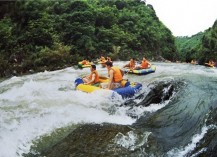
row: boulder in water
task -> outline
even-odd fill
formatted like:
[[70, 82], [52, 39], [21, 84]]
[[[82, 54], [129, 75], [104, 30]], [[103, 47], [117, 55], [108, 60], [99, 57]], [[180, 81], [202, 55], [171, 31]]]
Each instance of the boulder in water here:
[[124, 125], [110, 124], [86, 124], [76, 129], [70, 134], [65, 138], [55, 145], [47, 150], [44, 151], [39, 155], [49, 157], [57, 157], [64, 156], [62, 157], [81, 156], [142, 156], [140, 155], [150, 156], [147, 154], [151, 154], [155, 156], [162, 156], [162, 147], [156, 140], [154, 136], [149, 132], [143, 132], [129, 126]]
[[171, 80], [173, 81], [165, 81], [155, 82], [147, 86], [150, 88], [149, 93], [145, 94], [144, 93], [136, 97], [136, 99], [144, 99], [139, 103], [138, 104], [132, 99], [131, 99], [123, 104], [125, 105], [134, 106], [132, 105], [141, 106], [148, 106], [151, 104], [159, 104], [165, 102], [165, 101], [170, 99], [178, 90], [178, 89], [185, 83], [181, 81], [177, 81]]
[[126, 149], [124, 152], [124, 148], [120, 147], [118, 147], [114, 144], [113, 140], [118, 133], [120, 133], [125, 134], [133, 129], [128, 126], [111, 124], [88, 124], [77, 128], [70, 134], [64, 139], [55, 145], [51, 148], [42, 152], [41, 155], [48, 157], [58, 157], [62, 156], [66, 157], [73, 156], [112, 156], [119, 155], [122, 153], [126, 153]]

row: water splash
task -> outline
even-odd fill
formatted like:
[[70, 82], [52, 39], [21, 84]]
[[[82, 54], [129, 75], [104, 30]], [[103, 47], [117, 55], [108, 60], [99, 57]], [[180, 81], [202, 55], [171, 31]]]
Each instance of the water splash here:
[[[196, 148], [197, 144], [204, 136], [208, 131], [210, 129], [212, 129], [217, 128], [216, 126], [212, 125], [208, 126], [204, 126], [201, 130], [201, 133], [197, 134], [194, 135], [191, 140], [191, 144], [190, 142], [187, 146], [180, 148], [175, 148], [169, 151], [167, 154], [169, 157], [181, 157], [185, 156], [190, 152], [194, 150]], [[206, 151], [206, 148], [202, 148], [199, 152], [197, 152], [198, 155], [204, 151]], [[192, 155], [194, 156], [197, 154]]]
[[125, 135], [121, 133], [118, 133], [113, 140], [114, 140], [114, 143], [120, 146], [130, 150], [131, 151], [133, 151], [140, 148], [140, 147], [146, 143], [148, 138], [151, 133], [149, 132], [145, 132], [144, 134], [140, 135], [137, 134], [133, 131], [131, 131], [129, 132]]

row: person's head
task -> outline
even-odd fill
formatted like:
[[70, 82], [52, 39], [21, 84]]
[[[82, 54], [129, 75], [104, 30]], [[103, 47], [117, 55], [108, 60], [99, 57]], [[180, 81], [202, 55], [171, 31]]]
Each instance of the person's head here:
[[143, 61], [146, 61], [146, 59], [147, 58], [143, 57]]
[[135, 58], [131, 58], [130, 61], [131, 62], [135, 62]]
[[111, 68], [113, 66], [112, 62], [108, 61], [105, 63], [107, 68]]
[[96, 69], [96, 65], [92, 64], [91, 67], [91, 71], [97, 70]]

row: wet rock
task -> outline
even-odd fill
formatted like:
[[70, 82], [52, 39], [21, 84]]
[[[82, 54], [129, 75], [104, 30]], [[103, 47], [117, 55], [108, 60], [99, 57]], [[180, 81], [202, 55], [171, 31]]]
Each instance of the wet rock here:
[[29, 72], [31, 74], [33, 74], [35, 71], [32, 69], [30, 69]]
[[75, 130], [65, 138], [61, 141], [49, 149], [44, 151], [38, 156], [42, 157], [46, 156], [47, 157], [72, 157], [76, 156], [83, 157], [90, 156], [99, 157], [103, 156], [112, 157], [126, 156], [130, 157], [141, 156], [147, 157], [151, 156], [162, 156], [162, 146], [150, 132], [142, 131], [137, 130], [129, 126], [112, 124], [105, 124], [101, 125], [97, 124], [88, 124], [80, 127]]
[[4, 76], [7, 77], [7, 78], [12, 76], [11, 70], [10, 69], [6, 69], [4, 72]]
[[150, 90], [147, 94], [142, 94], [135, 98], [138, 99], [144, 99], [139, 103], [138, 104], [133, 100], [132, 99], [124, 103], [124, 105], [133, 106], [148, 106], [151, 104], [157, 104], [162, 103], [165, 101], [170, 99], [178, 90], [178, 89], [185, 83], [181, 81], [177, 81], [171, 80], [173, 81], [167, 81], [155, 82], [147, 86], [151, 89]]
[[113, 140], [118, 133], [120, 133], [125, 134], [133, 129], [129, 127], [121, 125], [107, 124], [100, 125], [98, 124], [87, 124], [89, 125], [84, 125], [80, 127], [75, 130], [64, 139], [48, 150], [43, 151], [41, 154], [42, 156], [51, 157], [58, 157], [62, 156], [66, 157], [75, 156], [116, 156], [127, 153], [126, 149], [118, 146], [114, 144]]
[[157, 56], [153, 59], [157, 61], [161, 61], [165, 62], [167, 60], [161, 56]]
[[137, 106], [141, 106], [139, 105], [145, 106], [149, 106], [151, 104], [156, 104], [161, 103], [166, 100], [167, 100], [171, 97], [173, 92], [175, 88], [175, 86], [174, 82], [160, 82], [158, 83], [152, 87], [151, 88], [150, 92], [147, 95], [142, 102], [138, 103]]
[[[197, 156], [199, 157], [201, 156], [202, 157], [202, 156], [205, 157], [209, 156], [210, 157], [216, 157], [217, 155], [217, 146], [215, 143], [214, 147], [209, 148], [211, 147], [209, 147], [206, 152], [205, 152], [201, 154], [200, 155], [200, 156]], [[216, 139], [215, 138], [215, 140], [216, 140]]]
[[13, 70], [12, 72], [13, 76], [17, 76], [18, 75], [16, 70]]

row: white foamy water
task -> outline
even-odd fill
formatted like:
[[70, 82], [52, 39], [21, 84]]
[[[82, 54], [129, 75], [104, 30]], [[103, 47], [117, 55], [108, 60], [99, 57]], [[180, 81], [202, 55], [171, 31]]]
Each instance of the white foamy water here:
[[[1, 92], [0, 97], [0, 112], [1, 116], [0, 121], [0, 157], [11, 157], [22, 156], [23, 153], [28, 153], [31, 145], [32, 145], [32, 141], [40, 137], [41, 135], [50, 133], [55, 129], [73, 124], [90, 123], [104, 123], [102, 122], [121, 124], [131, 124], [136, 121], [122, 112], [119, 112], [111, 114], [108, 109], [112, 107], [114, 102], [110, 102], [109, 93], [97, 92], [89, 94], [79, 91], [75, 91], [74, 81], [79, 75], [88, 74], [90, 69], [79, 70], [75, 70], [71, 68], [68, 68], [63, 70], [52, 72], [46, 72], [20, 77], [15, 77], [0, 83]], [[117, 97], [116, 103], [119, 103], [123, 100]]]
[[121, 134], [123, 133], [118, 133], [114, 139], [113, 139], [116, 144], [121, 146], [122, 147], [123, 147], [130, 150], [130, 151], [134, 151], [135, 149], [139, 149], [140, 147], [146, 143], [148, 138], [151, 133], [149, 132], [145, 132], [144, 134], [140, 135], [138, 135], [132, 131], [129, 132], [125, 134], [127, 135]]
[[[70, 68], [51, 72], [43, 72], [31, 75], [11, 78], [0, 83], [0, 157], [11, 157], [22, 156], [23, 153], [29, 153], [33, 141], [44, 135], [53, 132], [55, 129], [65, 127], [73, 124], [94, 123], [99, 123], [132, 124], [137, 120], [127, 115], [128, 107], [117, 107], [115, 111], [113, 111], [114, 104], [116, 105], [121, 104], [124, 100], [120, 97], [118, 97], [112, 101], [109, 99], [110, 94], [100, 91], [89, 94], [75, 90], [74, 81], [77, 77], [91, 73], [88, 68], [83, 70]], [[206, 72], [207, 77], [212, 77], [214, 72], [216, 76], [217, 74], [214, 70], [192, 67], [196, 69], [191, 72], [187, 71], [189, 65], [175, 64], [168, 64], [156, 63], [157, 67], [157, 71], [154, 73], [146, 76], [126, 75], [125, 78], [142, 83], [144, 87], [154, 81], [165, 79], [174, 79], [174, 77], [191, 73], [200, 74]], [[140, 115], [145, 111], [154, 112], [165, 106], [167, 102], [163, 104], [153, 104], [148, 107], [134, 107], [133, 110], [134, 114]], [[98, 72], [106, 77], [107, 74], [107, 70], [97, 65]], [[115, 65], [122, 66], [126, 63], [119, 62]]]
[[[198, 142], [202, 139], [209, 129], [212, 129], [217, 127], [213, 125], [209, 125], [211, 126], [205, 126], [201, 129], [201, 133], [197, 134], [193, 136], [191, 141], [193, 141], [186, 146], [182, 148], [177, 148], [173, 149], [166, 154], [170, 157], [183, 157], [187, 155], [187, 154], [195, 149]], [[197, 153], [198, 156], [200, 152], [201, 154], [203, 151], [207, 151], [205, 150], [207, 149], [203, 148]], [[192, 155], [195, 156], [197, 155]]]

